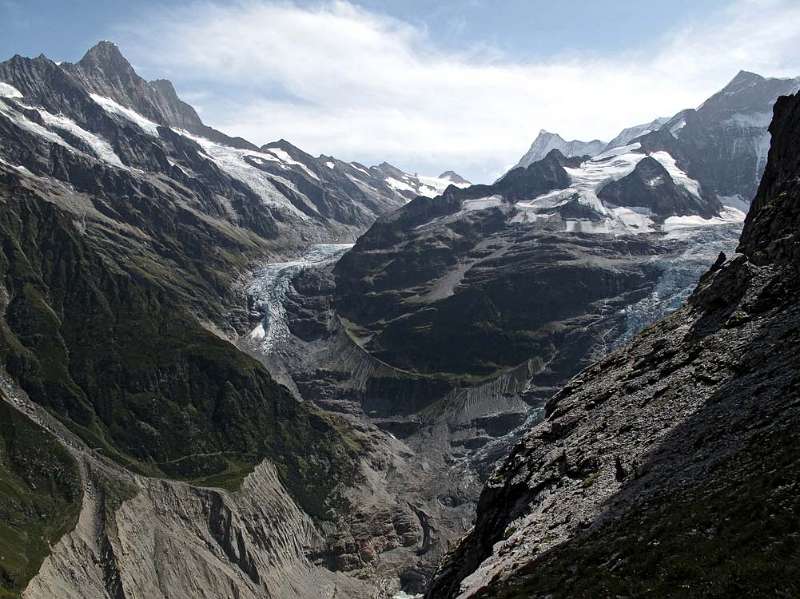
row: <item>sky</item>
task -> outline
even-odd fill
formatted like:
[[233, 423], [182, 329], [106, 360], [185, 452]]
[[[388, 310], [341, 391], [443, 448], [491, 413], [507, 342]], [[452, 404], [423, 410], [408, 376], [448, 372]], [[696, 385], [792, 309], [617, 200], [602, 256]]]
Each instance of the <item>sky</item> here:
[[795, 0], [587, 0], [393, 0], [159, 0], [74, 0], [70, 1], [0, 0], [0, 61], [18, 54], [76, 62], [97, 40], [114, 40], [142, 77], [171, 79], [182, 98], [195, 106], [206, 124], [260, 144], [283, 138], [313, 154], [325, 154], [369, 164], [388, 161], [405, 170], [434, 175], [451, 168], [475, 182], [491, 181], [519, 159], [542, 128], [569, 138], [610, 140], [620, 129], [698, 105], [743, 69], [769, 76], [800, 76], [800, 3]]

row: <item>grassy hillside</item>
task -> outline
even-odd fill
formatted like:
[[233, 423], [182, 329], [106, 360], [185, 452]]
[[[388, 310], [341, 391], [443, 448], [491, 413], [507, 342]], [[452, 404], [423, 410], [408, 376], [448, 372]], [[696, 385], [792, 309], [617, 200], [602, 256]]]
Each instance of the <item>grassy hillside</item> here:
[[35, 575], [49, 551], [49, 546], [56, 543], [61, 536], [73, 528], [79, 514], [82, 494], [78, 466], [66, 450], [48, 433], [4, 402], [0, 400], [0, 598], [18, 597], [30, 579]]

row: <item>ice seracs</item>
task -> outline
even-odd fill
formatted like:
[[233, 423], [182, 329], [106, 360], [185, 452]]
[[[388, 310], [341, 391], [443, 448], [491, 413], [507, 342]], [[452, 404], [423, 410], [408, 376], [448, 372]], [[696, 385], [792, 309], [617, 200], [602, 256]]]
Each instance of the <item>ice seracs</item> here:
[[746, 213], [734, 207], [725, 206], [718, 217], [714, 217], [707, 219], [697, 216], [673, 216], [666, 219], [661, 227], [664, 232], [673, 232], [685, 229], [700, 227], [741, 223], [745, 222]]

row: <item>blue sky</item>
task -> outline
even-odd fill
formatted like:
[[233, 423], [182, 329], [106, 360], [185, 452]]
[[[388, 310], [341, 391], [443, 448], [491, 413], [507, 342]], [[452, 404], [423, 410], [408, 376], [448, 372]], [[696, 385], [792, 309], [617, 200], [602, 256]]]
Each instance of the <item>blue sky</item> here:
[[[356, 3], [367, 9], [392, 16], [428, 29], [444, 47], [458, 49], [474, 44], [487, 44], [511, 54], [532, 59], [580, 49], [601, 53], [652, 43], [654, 36], [668, 28], [709, 14], [727, 4], [724, 0], [619, 1], [553, 0], [442, 0], [367, 0]], [[73, 0], [69, 2], [46, 0], [0, 0], [4, 34], [0, 40], [0, 58], [4, 59], [16, 54], [32, 56], [42, 53], [55, 59], [77, 60], [87, 48], [100, 39], [115, 39], [120, 27], [132, 23], [146, 24], [149, 15], [168, 6], [188, 5], [186, 1], [114, 0]], [[296, 2], [300, 6], [313, 6], [318, 2]]]
[[403, 168], [431, 174], [452, 168], [475, 180], [489, 180], [518, 159], [541, 128], [558, 131], [566, 137], [610, 138], [621, 128], [696, 105], [744, 68], [779, 77], [800, 74], [800, 61], [794, 59], [800, 38], [800, 8], [795, 0], [615, 1], [466, 0], [422, 1], [341, 0], [287, 1], [282, 0], [186, 1], [0, 0], [0, 60], [18, 54], [74, 61], [101, 38], [115, 41], [144, 78], [168, 77], [209, 124], [260, 143], [283, 137], [310, 151], [370, 163], [388, 160]]

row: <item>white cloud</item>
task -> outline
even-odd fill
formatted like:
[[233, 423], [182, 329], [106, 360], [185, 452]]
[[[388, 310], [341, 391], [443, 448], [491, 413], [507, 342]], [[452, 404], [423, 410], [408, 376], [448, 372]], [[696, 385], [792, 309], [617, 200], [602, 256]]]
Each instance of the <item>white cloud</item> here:
[[148, 20], [146, 29], [128, 29], [122, 47], [155, 73], [180, 73], [183, 79], [193, 79], [195, 87], [209, 86], [203, 100], [204, 118], [218, 129], [259, 142], [285, 137], [311, 153], [326, 153], [367, 162], [387, 160], [422, 171], [457, 169], [486, 180], [522, 155], [540, 127], [555, 130], [569, 137], [610, 139], [620, 128], [698, 104], [743, 68], [771, 75], [800, 74], [796, 51], [800, 37], [800, 6], [793, 0], [740, 0], [704, 23], [689, 23], [681, 30], [661, 35], [655, 51], [607, 56], [573, 55], [536, 62], [505, 56], [486, 46], [458, 53], [437, 47], [433, 33], [339, 0], [308, 7], [286, 2], [254, 1], [223, 4], [204, 3], [162, 13]]

